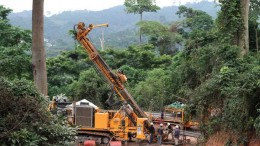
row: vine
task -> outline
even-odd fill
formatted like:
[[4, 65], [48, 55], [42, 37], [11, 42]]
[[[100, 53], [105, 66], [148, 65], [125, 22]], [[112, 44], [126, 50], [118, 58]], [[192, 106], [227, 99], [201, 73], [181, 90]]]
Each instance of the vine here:
[[221, 10], [218, 15], [216, 22], [219, 29], [220, 35], [222, 39], [225, 43], [230, 43], [234, 45], [238, 45], [239, 39], [239, 37], [242, 31], [244, 30], [242, 17], [241, 14], [241, 7], [240, 0], [220, 0]]

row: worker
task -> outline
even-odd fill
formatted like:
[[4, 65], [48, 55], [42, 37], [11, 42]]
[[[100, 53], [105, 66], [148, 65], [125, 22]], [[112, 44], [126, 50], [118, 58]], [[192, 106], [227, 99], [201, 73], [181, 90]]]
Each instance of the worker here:
[[150, 145], [152, 142], [154, 137], [155, 131], [155, 127], [154, 129], [153, 123], [151, 123], [149, 129], [150, 136], [149, 143]]
[[125, 83], [127, 80], [127, 78], [123, 71], [124, 70], [119, 69], [117, 70], [117, 74], [119, 78], [119, 80], [123, 83]]
[[158, 145], [160, 146], [162, 142], [163, 130], [163, 125], [161, 122], [160, 126], [157, 131], [157, 137]]
[[161, 115], [161, 119], [164, 119], [164, 112], [162, 110]]
[[180, 130], [178, 125], [176, 125], [174, 135], [175, 146], [177, 146], [179, 142]]
[[170, 123], [167, 123], [167, 140], [170, 134], [172, 138], [172, 141], [174, 139], [173, 134], [173, 129]]
[[57, 102], [56, 98], [53, 98], [52, 102], [49, 104], [48, 110], [52, 112], [56, 112], [55, 111], [57, 108]]

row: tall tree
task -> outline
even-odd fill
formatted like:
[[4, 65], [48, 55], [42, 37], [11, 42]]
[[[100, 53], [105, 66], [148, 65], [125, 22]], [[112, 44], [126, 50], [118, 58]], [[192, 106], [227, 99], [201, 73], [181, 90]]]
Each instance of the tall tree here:
[[260, 30], [258, 28], [259, 23], [258, 20], [260, 17], [260, 1], [256, 0], [252, 0], [250, 1], [249, 18], [249, 25], [251, 29], [249, 29], [250, 47], [250, 49], [256, 50], [257, 53], [259, 50], [259, 37], [258, 33]]
[[240, 54], [243, 56], [249, 52], [249, 37], [248, 24], [249, 6], [250, 0], [220, 0], [221, 7], [221, 11], [218, 18], [219, 19], [218, 24], [220, 29], [222, 33], [226, 35], [222, 36], [227, 39], [231, 44], [239, 46], [242, 50]]
[[181, 34], [183, 38], [186, 38], [185, 42], [184, 46], [185, 45], [187, 49], [198, 48], [202, 47], [210, 42], [214, 39], [214, 36], [210, 30], [212, 30], [214, 26], [213, 20], [211, 16], [205, 12], [204, 12], [200, 10], [195, 10], [191, 8], [189, 8], [185, 6], [180, 6], [178, 11], [175, 13], [178, 14], [181, 19], [181, 17], [185, 18], [181, 20], [179, 24], [178, 23], [172, 26], [172, 29], [174, 29]]
[[46, 96], [47, 96], [47, 81], [46, 62], [46, 56], [44, 46], [44, 27], [43, 29], [44, 23], [44, 16], [43, 12], [44, 8], [44, 0], [33, 0], [32, 17], [32, 58], [33, 70], [34, 82], [39, 92]]
[[166, 26], [165, 26], [158, 22], [154, 21], [142, 21], [136, 24], [142, 29], [143, 35], [147, 36], [150, 39], [147, 41], [157, 47], [161, 55], [165, 54], [172, 55], [178, 51], [180, 44], [181, 40], [182, 40], [181, 35], [172, 31], [171, 29]]
[[[140, 14], [140, 21], [142, 21], [142, 16], [143, 12], [155, 12], [161, 8], [159, 7], [155, 4], [155, 0], [125, 0], [124, 4], [126, 7], [127, 14], [128, 13]], [[141, 45], [141, 30], [140, 28], [140, 33], [139, 38], [140, 36], [139, 40]]]
[[249, 51], [249, 31], [248, 22], [249, 18], [248, 20], [249, 12], [249, 6], [250, 0], [240, 0], [241, 10], [241, 15], [243, 22], [244, 29], [243, 30], [241, 33], [239, 44], [239, 47], [242, 48], [241, 54], [242, 56], [248, 53]]

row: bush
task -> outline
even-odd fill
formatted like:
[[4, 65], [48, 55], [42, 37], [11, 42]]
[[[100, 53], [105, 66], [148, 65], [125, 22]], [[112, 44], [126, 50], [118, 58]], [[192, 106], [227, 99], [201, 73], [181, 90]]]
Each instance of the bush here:
[[47, 100], [37, 92], [36, 88], [34, 87], [32, 83], [26, 80], [21, 80], [9, 81], [0, 77], [0, 116], [0, 142], [2, 146], [9, 145], [19, 145], [23, 146], [29, 145], [33, 146], [40, 145], [65, 145], [69, 142], [73, 140], [75, 133], [75, 129], [68, 126], [65, 122], [50, 114], [47, 110]]

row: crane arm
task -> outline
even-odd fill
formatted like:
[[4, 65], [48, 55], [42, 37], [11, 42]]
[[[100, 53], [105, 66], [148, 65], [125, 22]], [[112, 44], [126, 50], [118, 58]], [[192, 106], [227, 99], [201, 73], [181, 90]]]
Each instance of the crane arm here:
[[147, 118], [147, 116], [141, 109], [137, 104], [133, 97], [129, 94], [125, 87], [124, 88], [123, 82], [120, 76], [120, 72], [119, 74], [114, 74], [111, 69], [106, 63], [89, 40], [87, 37], [88, 34], [93, 28], [105, 26], [108, 27], [108, 24], [104, 24], [96, 25], [90, 24], [89, 27], [85, 27], [85, 25], [82, 21], [77, 24], [76, 36], [77, 40], [81, 43], [88, 54], [90, 59], [96, 66], [103, 76], [105, 77], [109, 84], [113, 86], [113, 90], [120, 96], [121, 100], [125, 101], [132, 106], [133, 110], [137, 117], [135, 118]]

